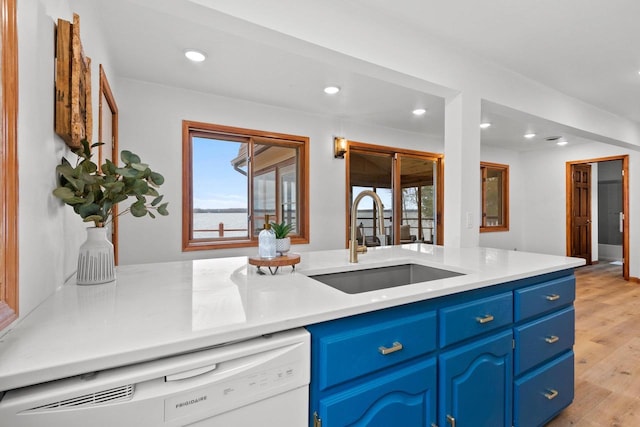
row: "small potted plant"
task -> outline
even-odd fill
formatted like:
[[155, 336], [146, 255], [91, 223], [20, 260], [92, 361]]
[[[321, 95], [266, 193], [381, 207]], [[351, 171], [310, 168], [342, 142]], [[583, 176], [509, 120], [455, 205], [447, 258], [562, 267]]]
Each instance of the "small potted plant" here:
[[75, 167], [64, 157], [61, 164], [56, 167], [56, 171], [59, 175], [59, 185], [53, 190], [53, 195], [72, 207], [74, 211], [86, 222], [93, 222], [95, 226], [87, 228], [87, 241], [80, 247], [77, 276], [77, 284], [95, 284], [109, 282], [115, 280], [115, 270], [113, 256], [113, 246], [106, 237], [105, 226], [112, 221], [116, 205], [132, 197], [136, 200], [127, 208], [117, 213], [118, 216], [130, 213], [135, 217], [149, 216], [155, 218], [154, 211], [158, 214], [164, 216], [168, 215], [167, 207], [168, 203], [161, 203], [163, 196], [155, 189], [164, 183], [164, 176], [151, 170], [148, 165], [142, 163], [140, 157], [125, 149], [121, 153], [122, 166], [117, 166], [108, 159], [100, 167], [91, 161], [92, 149], [104, 143], [91, 144], [83, 139], [81, 147], [73, 152], [78, 156]]
[[288, 252], [290, 248], [290, 239], [288, 235], [293, 228], [293, 224], [288, 224], [284, 221], [280, 222], [282, 223], [271, 222], [271, 229], [274, 231], [276, 239], [276, 252], [280, 254], [281, 256]]

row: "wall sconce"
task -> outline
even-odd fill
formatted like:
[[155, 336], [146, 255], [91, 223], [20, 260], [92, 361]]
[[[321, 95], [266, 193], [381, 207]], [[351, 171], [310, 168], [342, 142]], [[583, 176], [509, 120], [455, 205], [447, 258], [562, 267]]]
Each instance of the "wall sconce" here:
[[344, 158], [344, 154], [346, 153], [347, 149], [347, 139], [343, 137], [334, 137], [334, 158]]

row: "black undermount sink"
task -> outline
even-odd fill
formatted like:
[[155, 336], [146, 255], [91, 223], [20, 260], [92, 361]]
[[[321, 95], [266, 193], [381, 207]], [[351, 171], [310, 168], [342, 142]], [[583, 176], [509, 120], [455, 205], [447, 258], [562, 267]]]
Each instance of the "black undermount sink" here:
[[310, 275], [310, 277], [336, 289], [349, 294], [355, 294], [423, 282], [453, 277], [463, 275], [463, 273], [425, 266], [418, 264], [403, 264], [397, 265], [341, 272], [334, 273]]

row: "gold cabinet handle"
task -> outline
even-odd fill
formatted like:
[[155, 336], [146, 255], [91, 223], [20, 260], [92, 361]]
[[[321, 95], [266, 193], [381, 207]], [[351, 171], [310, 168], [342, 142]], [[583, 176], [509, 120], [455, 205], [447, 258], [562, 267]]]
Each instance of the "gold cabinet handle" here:
[[488, 314], [483, 317], [477, 317], [476, 319], [478, 323], [483, 324], [490, 322], [494, 320], [494, 316], [489, 314]]
[[553, 336], [546, 337], [545, 340], [547, 343], [551, 344], [555, 343], [559, 341], [559, 337], [557, 336], [551, 335]]
[[552, 389], [548, 389], [547, 391], [543, 393], [545, 397], [549, 400], [551, 400], [557, 397], [559, 393], [557, 390]]
[[560, 295], [556, 294], [550, 294], [552, 295], [547, 295], [546, 298], [549, 301], [555, 301], [559, 299], [560, 297]]
[[394, 341], [392, 347], [388, 348], [383, 346], [378, 347], [379, 352], [383, 355], [387, 355], [401, 350], [403, 349], [403, 345], [399, 342], [395, 342]]
[[452, 426], [450, 427], [455, 427], [456, 425], [456, 421], [454, 417], [450, 415], [447, 414], [446, 417], [447, 422]]

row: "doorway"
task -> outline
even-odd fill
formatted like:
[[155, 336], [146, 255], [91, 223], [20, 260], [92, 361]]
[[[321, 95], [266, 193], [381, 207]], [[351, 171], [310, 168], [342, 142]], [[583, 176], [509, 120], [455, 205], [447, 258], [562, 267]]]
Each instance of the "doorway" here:
[[[620, 199], [620, 212], [611, 213], [618, 219], [618, 225], [620, 232], [619, 240], [622, 246], [621, 256], [622, 260], [622, 275], [625, 280], [629, 280], [629, 227], [628, 156], [624, 155], [566, 162], [566, 198], [567, 202], [566, 219], [566, 238], [567, 256], [572, 256], [584, 258], [588, 264], [592, 264], [592, 241], [593, 231], [591, 195], [597, 183], [593, 183], [590, 165], [595, 164], [605, 166], [606, 162], [619, 161], [621, 180], [620, 185], [608, 186], [604, 189], [620, 192], [620, 194], [607, 194], [607, 199]], [[600, 221], [604, 227], [608, 227], [604, 222]], [[596, 242], [598, 242], [599, 236], [596, 236]]]
[[[107, 158], [117, 165], [119, 157], [118, 152], [118, 109], [105, 73], [101, 63], [98, 71], [100, 75], [99, 86], [99, 108], [98, 141], [105, 143], [98, 148], [98, 164], [102, 165]], [[108, 226], [107, 234], [114, 247], [114, 259], [115, 265], [118, 265], [118, 208], [114, 205], [111, 223]]]

